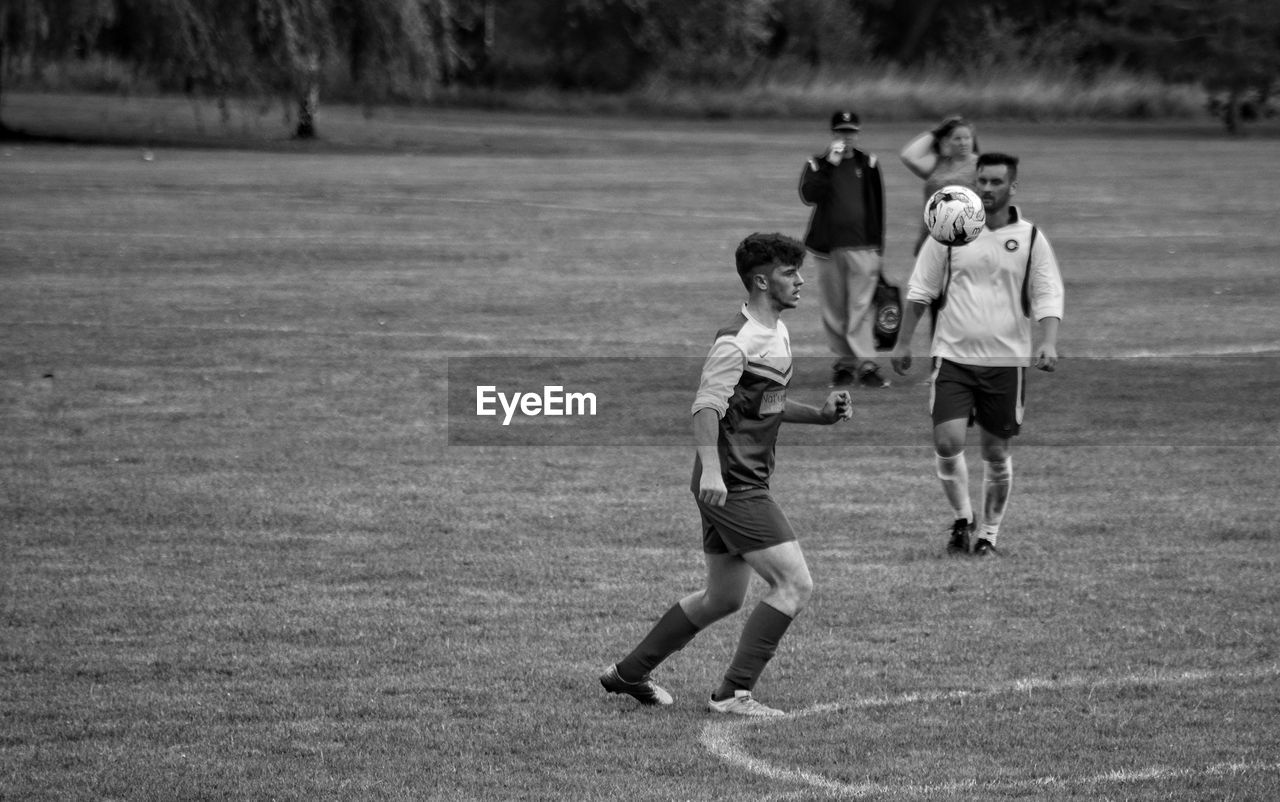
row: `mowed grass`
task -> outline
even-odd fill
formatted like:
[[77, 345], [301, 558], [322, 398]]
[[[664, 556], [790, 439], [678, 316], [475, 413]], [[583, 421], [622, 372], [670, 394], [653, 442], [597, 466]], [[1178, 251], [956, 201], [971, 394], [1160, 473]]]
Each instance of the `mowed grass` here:
[[[794, 193], [802, 158], [823, 144], [822, 120], [747, 125], [450, 113], [365, 122], [378, 149], [360, 150], [358, 125], [336, 148], [155, 148], [6, 145], [0, 158], [0, 524], [0, 716], [0, 795], [7, 799], [519, 799], [926, 798], [1271, 799], [1280, 787], [1276, 491], [1279, 279], [1269, 143], [1152, 127], [980, 128], [982, 145], [1024, 157], [1019, 202], [1055, 243], [1069, 286], [1061, 371], [1033, 376], [1026, 434], [1015, 446], [1015, 494], [1002, 534], [1006, 559], [975, 563], [941, 556], [947, 511], [933, 475], [921, 372], [881, 393], [860, 392], [850, 425], [785, 431], [774, 489], [806, 547], [818, 589], [758, 687], [760, 698], [798, 714], [766, 726], [710, 720], [701, 705], [732, 651], [741, 615], [711, 628], [658, 672], [678, 704], [660, 712], [602, 693], [594, 677], [702, 578], [688, 446], [617, 423], [627, 445], [449, 445], [449, 363], [481, 356], [700, 358], [717, 324], [741, 302], [731, 250], [751, 230], [802, 232], [807, 213]], [[884, 159], [892, 212], [888, 270], [905, 279], [920, 189], [893, 156], [918, 127], [870, 123], [863, 142]], [[801, 368], [793, 395], [817, 400], [826, 390], [816, 295], [788, 319]]]

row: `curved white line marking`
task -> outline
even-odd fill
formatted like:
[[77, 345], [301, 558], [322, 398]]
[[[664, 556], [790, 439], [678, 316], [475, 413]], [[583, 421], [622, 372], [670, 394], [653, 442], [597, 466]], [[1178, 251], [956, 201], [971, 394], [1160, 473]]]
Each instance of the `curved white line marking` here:
[[[1060, 678], [1028, 678], [998, 684], [978, 690], [923, 691], [890, 696], [859, 699], [846, 703], [816, 705], [780, 718], [722, 720], [706, 723], [699, 741], [713, 755], [730, 764], [773, 780], [805, 785], [828, 793], [857, 798], [891, 795], [906, 796], [944, 795], [979, 789], [975, 779], [931, 785], [907, 784], [886, 784], [873, 782], [845, 783], [818, 773], [774, 764], [751, 755], [739, 742], [740, 734], [750, 727], [762, 727], [784, 720], [825, 713], [946, 701], [982, 696], [1038, 690], [1058, 691], [1076, 688], [1112, 688], [1148, 684], [1174, 684], [1226, 679], [1260, 679], [1280, 676], [1280, 664], [1258, 668], [1231, 672], [1205, 670], [1170, 673], [1133, 674], [1121, 677], [1105, 678], [1083, 676]], [[1154, 767], [1138, 770], [1117, 770], [1084, 777], [1045, 777], [1032, 780], [996, 782], [980, 786], [991, 791], [1014, 791], [1048, 787], [1060, 787], [1150, 781], [1280, 770], [1280, 763], [1214, 763], [1201, 769], [1189, 768]]]
[[[1268, 356], [1280, 354], [1280, 341], [1241, 343], [1204, 347], [1197, 350], [1172, 348], [1166, 349], [1137, 349], [1113, 352], [1090, 351], [1070, 354], [1062, 359], [1070, 360], [1072, 364], [1081, 363], [1087, 360], [1185, 359], [1203, 358]], [[808, 357], [826, 356], [824, 352], [817, 348], [809, 348], [793, 347], [793, 356]]]
[[1220, 357], [1255, 356], [1280, 352], [1280, 341], [1274, 341], [1269, 343], [1263, 342], [1248, 344], [1213, 346], [1194, 351], [1170, 349], [1140, 349], [1107, 354], [1078, 355], [1082, 358], [1121, 359], [1142, 359]]

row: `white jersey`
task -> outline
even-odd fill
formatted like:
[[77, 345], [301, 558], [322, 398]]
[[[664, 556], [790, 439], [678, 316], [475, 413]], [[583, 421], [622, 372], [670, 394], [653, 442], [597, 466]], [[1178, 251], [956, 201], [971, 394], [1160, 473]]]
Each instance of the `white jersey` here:
[[[1027, 367], [1032, 359], [1032, 320], [1063, 316], [1064, 290], [1059, 267], [1050, 242], [1040, 231], [1031, 246], [1032, 222], [1020, 217], [1016, 207], [1009, 206], [1010, 223], [995, 230], [985, 228], [970, 244], [950, 249], [929, 237], [919, 251], [908, 285], [906, 301], [930, 304], [947, 286], [945, 306], [939, 314], [931, 346], [931, 355], [966, 365]], [[1029, 274], [1030, 319], [1024, 313], [1022, 303], [1023, 280]], [[950, 285], [946, 285], [949, 254], [950, 258]]]

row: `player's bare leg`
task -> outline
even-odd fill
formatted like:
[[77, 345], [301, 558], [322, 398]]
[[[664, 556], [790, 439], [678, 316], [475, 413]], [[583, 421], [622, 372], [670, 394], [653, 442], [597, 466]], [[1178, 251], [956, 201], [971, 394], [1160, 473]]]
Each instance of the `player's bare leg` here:
[[629, 695], [646, 705], [666, 706], [674, 703], [670, 693], [653, 682], [648, 673], [672, 654], [685, 646], [705, 627], [741, 608], [753, 570], [741, 557], [730, 555], [706, 554], [707, 584], [705, 589], [686, 597], [666, 611], [638, 645], [622, 660], [606, 669], [600, 677], [601, 684], [608, 692]]
[[969, 541], [974, 529], [974, 517], [970, 498], [968, 465], [964, 453], [967, 424], [967, 419], [956, 419], [937, 424], [934, 429], [935, 467], [945, 495], [954, 513], [954, 520], [947, 549], [949, 553], [968, 553]]
[[752, 716], [781, 716], [781, 711], [763, 705], [752, 697], [752, 691], [763, 670], [775, 654], [780, 641], [794, 619], [807, 603], [812, 592], [813, 582], [801, 548], [797, 542], [792, 541], [743, 555], [743, 560], [768, 583], [770, 589], [752, 612], [744, 626], [735, 654], [720, 686], [712, 696], [709, 708], [715, 712]]
[[690, 620], [700, 628], [704, 628], [739, 610], [745, 600], [753, 571], [750, 565], [740, 555], [718, 554], [704, 554], [706, 569], [706, 585], [704, 589], [683, 598], [679, 604]]
[[983, 429], [981, 442], [984, 463], [983, 496], [984, 517], [982, 530], [975, 544], [974, 553], [984, 557], [995, 553], [999, 527], [1004, 516], [1011, 490], [1013, 470], [1008, 438], [999, 437]]
[[757, 551], [745, 553], [742, 558], [769, 586], [769, 591], [761, 600], [793, 619], [803, 609], [812, 594], [813, 581], [800, 545], [794, 540]]

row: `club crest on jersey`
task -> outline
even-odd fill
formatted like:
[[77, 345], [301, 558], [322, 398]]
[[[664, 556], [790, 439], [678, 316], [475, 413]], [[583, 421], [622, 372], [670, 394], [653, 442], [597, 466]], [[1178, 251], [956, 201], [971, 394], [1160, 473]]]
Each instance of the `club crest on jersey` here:
[[1011, 253], [1020, 249], [1020, 245], [1016, 239], [1010, 239], [1005, 241], [1004, 246], [1005, 250]]

